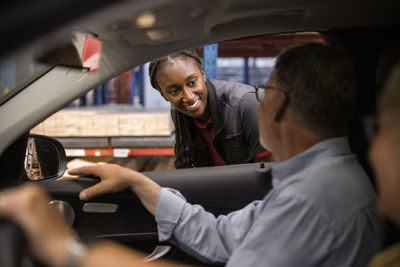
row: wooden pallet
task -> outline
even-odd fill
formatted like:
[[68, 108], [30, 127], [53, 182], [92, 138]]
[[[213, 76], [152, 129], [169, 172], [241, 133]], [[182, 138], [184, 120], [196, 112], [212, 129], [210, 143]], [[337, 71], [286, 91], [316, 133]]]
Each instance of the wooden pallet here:
[[116, 136], [170, 136], [173, 131], [173, 124], [168, 110], [162, 111], [146, 111], [135, 109], [127, 105], [97, 108], [74, 108], [61, 110], [39, 124], [31, 130], [31, 133], [40, 134], [56, 137], [98, 137], [107, 136], [111, 137]]

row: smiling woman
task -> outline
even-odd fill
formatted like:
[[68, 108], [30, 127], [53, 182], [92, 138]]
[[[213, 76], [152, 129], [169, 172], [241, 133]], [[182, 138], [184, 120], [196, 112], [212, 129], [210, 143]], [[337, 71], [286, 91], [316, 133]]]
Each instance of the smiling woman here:
[[171, 103], [171, 113], [176, 129], [175, 155], [176, 154], [175, 168], [185, 168], [205, 166], [218, 166], [251, 162], [268, 159], [270, 152], [265, 150], [259, 143], [258, 125], [256, 115], [256, 109], [258, 105], [253, 87], [238, 83], [213, 80], [208, 80], [205, 76], [203, 69], [202, 61], [194, 50], [182, 50], [151, 62], [149, 68], [150, 79], [153, 87], [158, 90], [164, 99]]

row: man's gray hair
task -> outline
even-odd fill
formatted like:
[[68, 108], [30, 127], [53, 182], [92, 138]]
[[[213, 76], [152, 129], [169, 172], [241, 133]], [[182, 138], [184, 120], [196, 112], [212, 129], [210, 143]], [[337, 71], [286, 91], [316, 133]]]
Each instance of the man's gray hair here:
[[275, 67], [277, 80], [277, 85], [288, 94], [290, 106], [292, 107], [299, 120], [305, 126], [317, 131], [321, 134], [329, 136], [335, 135], [346, 130], [355, 107], [357, 91], [356, 78], [353, 62], [346, 52], [340, 49], [320, 44], [306, 44], [288, 49], [278, 57]]

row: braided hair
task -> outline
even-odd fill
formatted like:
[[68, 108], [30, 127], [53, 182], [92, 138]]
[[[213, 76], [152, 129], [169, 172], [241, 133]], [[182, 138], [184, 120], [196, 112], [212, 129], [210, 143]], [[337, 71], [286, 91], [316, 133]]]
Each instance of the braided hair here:
[[168, 55], [157, 59], [150, 62], [149, 69], [149, 73], [151, 84], [154, 88], [161, 92], [161, 90], [157, 82], [157, 72], [162, 68], [164, 64], [173, 60], [180, 59], [191, 58], [195, 60], [200, 70], [203, 71], [203, 64], [202, 60], [198, 55], [195, 50], [196, 49], [188, 49], [184, 50], [181, 50]]
[[[192, 118], [178, 111], [173, 112], [173, 118], [175, 125], [175, 148], [174, 148], [176, 159], [174, 164], [176, 169], [183, 168], [187, 168], [200, 166], [198, 160], [196, 159], [199, 155], [199, 151], [197, 151], [195, 144], [196, 130], [195, 132], [196, 127]], [[190, 58], [194, 59], [201, 71], [203, 71], [203, 67], [202, 60], [195, 51], [194, 49], [188, 49], [186, 50], [182, 50], [157, 59], [150, 62], [149, 69], [149, 73], [151, 84], [153, 87], [161, 93], [161, 89], [157, 82], [157, 72], [163, 68], [165, 64], [173, 60]]]

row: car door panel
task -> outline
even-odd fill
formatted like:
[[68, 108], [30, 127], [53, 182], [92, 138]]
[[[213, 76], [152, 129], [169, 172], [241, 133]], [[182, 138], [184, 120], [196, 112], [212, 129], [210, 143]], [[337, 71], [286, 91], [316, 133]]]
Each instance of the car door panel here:
[[188, 201], [189, 203], [202, 205], [207, 210], [211, 212], [215, 215], [225, 214], [243, 207], [252, 201], [258, 199], [262, 199], [271, 187], [271, 178], [269, 170], [273, 163], [254, 163], [250, 164], [243, 164], [215, 167], [208, 167], [165, 171], [144, 173], [162, 186], [169, 187], [179, 190]]
[[[79, 192], [88, 187], [96, 184], [99, 180], [95, 178], [84, 177], [79, 179], [47, 180], [37, 182], [47, 190], [53, 199], [65, 201], [71, 206], [75, 213], [74, 228], [83, 239], [96, 239], [107, 238], [149, 253], [158, 245], [157, 227], [153, 216], [144, 207], [136, 196], [129, 190], [117, 193], [103, 195], [86, 202], [79, 201]], [[202, 205], [208, 211], [216, 215], [225, 214], [243, 207], [254, 200], [262, 199], [271, 188], [271, 178], [270, 171], [271, 163], [255, 163], [251, 164], [235, 165], [217, 167], [210, 167], [164, 171], [145, 172], [143, 173], [164, 187], [174, 188], [180, 191], [189, 203]], [[103, 205], [115, 204], [117, 208], [114, 212], [103, 212], [99, 211], [85, 212], [83, 208], [85, 203]]]
[[[164, 187], [170, 187], [179, 190], [190, 203], [202, 205], [207, 210], [217, 215], [227, 213], [233, 210], [240, 209], [253, 200], [263, 198], [270, 188], [269, 164], [264, 164], [264, 168], [260, 168], [260, 163], [235, 165], [220, 167], [211, 167], [165, 171], [145, 172], [146, 175]], [[76, 213], [74, 227], [85, 236], [92, 236], [127, 233], [143, 233], [156, 232], [156, 225], [152, 216], [143, 206], [139, 200], [132, 192], [127, 190], [119, 193], [104, 195], [88, 201], [92, 203], [115, 203], [119, 208], [113, 213], [84, 212], [82, 208], [84, 204], [78, 197], [80, 191], [97, 183], [99, 179], [91, 178], [80, 178], [51, 181], [47, 180], [38, 182], [47, 190], [54, 199], [61, 200], [68, 202]]]

